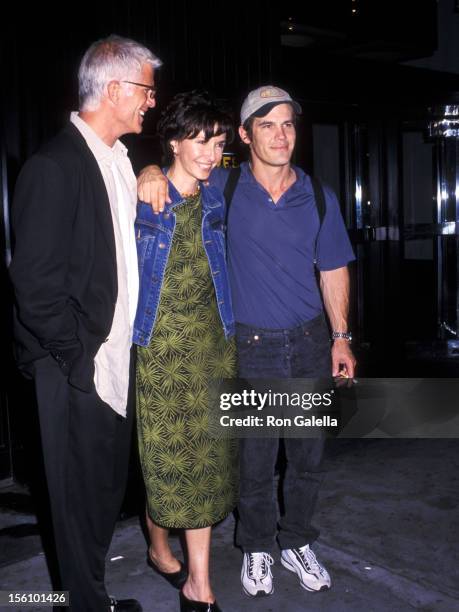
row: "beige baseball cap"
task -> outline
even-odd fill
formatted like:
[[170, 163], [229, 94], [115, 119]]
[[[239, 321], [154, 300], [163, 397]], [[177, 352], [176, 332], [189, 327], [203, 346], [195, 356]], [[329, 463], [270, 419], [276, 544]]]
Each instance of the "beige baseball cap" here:
[[302, 114], [302, 109], [299, 103], [292, 99], [288, 92], [278, 87], [270, 85], [265, 85], [250, 92], [244, 101], [241, 110], [241, 125], [243, 125], [248, 118], [253, 115], [261, 117], [268, 113], [275, 105], [283, 103], [290, 103], [293, 107], [296, 114]]

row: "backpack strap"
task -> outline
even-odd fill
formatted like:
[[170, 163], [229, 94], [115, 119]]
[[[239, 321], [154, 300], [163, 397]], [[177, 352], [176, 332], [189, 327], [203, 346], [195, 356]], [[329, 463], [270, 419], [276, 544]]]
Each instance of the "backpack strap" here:
[[314, 257], [314, 264], [318, 263], [317, 262], [317, 248], [318, 238], [326, 212], [326, 204], [325, 197], [322, 184], [318, 178], [311, 176], [311, 181], [313, 189], [316, 206], [319, 218], [319, 228], [315, 238]]
[[224, 190], [224, 196], [226, 204], [226, 226], [227, 224], [229, 210], [237, 184], [239, 180], [241, 172], [241, 167], [239, 166], [236, 168], [232, 168], [229, 173], [228, 178]]

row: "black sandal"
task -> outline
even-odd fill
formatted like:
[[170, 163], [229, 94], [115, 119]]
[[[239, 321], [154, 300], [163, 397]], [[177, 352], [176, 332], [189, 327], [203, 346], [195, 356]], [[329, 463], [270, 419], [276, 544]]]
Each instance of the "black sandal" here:
[[175, 589], [180, 589], [186, 581], [188, 576], [188, 570], [186, 566], [180, 560], [180, 569], [175, 572], [164, 572], [159, 569], [151, 559], [150, 555], [147, 552], [147, 563], [151, 569], [168, 581]]
[[222, 612], [216, 601], [213, 603], [189, 600], [180, 590], [180, 612]]

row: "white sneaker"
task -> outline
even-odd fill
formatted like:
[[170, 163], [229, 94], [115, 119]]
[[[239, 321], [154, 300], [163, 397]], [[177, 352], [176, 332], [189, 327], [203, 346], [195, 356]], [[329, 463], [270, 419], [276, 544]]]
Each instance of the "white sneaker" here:
[[249, 596], [256, 597], [271, 595], [274, 591], [272, 574], [270, 567], [274, 562], [270, 554], [263, 552], [255, 553], [244, 553], [241, 575], [241, 580], [244, 592]]
[[294, 549], [283, 549], [281, 555], [281, 562], [284, 567], [290, 571], [295, 572], [298, 576], [302, 587], [309, 591], [321, 591], [329, 589], [331, 585], [331, 580], [327, 571], [317, 560], [315, 555], [308, 545]]

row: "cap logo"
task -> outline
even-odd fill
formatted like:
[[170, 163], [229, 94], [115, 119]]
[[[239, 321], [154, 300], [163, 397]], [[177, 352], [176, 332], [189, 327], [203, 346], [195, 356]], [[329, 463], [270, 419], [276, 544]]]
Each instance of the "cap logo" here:
[[263, 90], [259, 94], [261, 98], [265, 98], [282, 97], [286, 94], [280, 90], [276, 88], [267, 88]]

